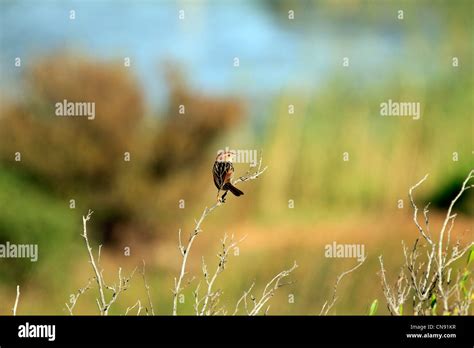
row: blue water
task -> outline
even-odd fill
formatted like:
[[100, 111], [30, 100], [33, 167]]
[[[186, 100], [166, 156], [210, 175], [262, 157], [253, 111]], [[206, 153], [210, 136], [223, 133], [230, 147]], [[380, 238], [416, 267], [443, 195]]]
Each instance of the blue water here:
[[[24, 64], [29, 65], [39, 56], [66, 49], [99, 59], [115, 59], [123, 62], [123, 57], [131, 57], [133, 72], [140, 82], [150, 105], [160, 105], [166, 93], [163, 77], [162, 63], [168, 61], [180, 63], [192, 87], [208, 94], [238, 94], [254, 100], [271, 96], [292, 88], [307, 89], [322, 88], [329, 73], [341, 67], [343, 56], [350, 56], [355, 70], [367, 76], [367, 69], [378, 75], [386, 70], [392, 60], [400, 58], [400, 36], [393, 30], [372, 31], [347, 24], [341, 30], [341, 24], [324, 16], [306, 17], [304, 24], [288, 21], [285, 12], [273, 11], [262, 2], [233, 0], [225, 1], [61, 1], [23, 1], [0, 2], [1, 85], [16, 86], [21, 70], [13, 67], [14, 57], [21, 57]], [[178, 20], [179, 9], [185, 9], [185, 20]], [[76, 20], [70, 20], [68, 12], [72, 9], [76, 11]], [[233, 67], [233, 57], [240, 58], [240, 68]]]

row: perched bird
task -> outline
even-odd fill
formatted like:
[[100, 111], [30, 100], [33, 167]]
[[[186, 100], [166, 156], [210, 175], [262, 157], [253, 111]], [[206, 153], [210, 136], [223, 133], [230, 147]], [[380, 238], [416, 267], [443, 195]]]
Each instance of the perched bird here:
[[218, 190], [217, 195], [217, 199], [219, 202], [219, 195], [221, 190], [226, 191], [221, 198], [221, 202], [225, 202], [225, 197], [230, 190], [235, 196], [239, 196], [244, 194], [244, 193], [231, 184], [231, 179], [234, 172], [234, 168], [232, 162], [234, 155], [232, 152], [221, 152], [216, 158], [213, 168], [213, 177], [215, 185]]

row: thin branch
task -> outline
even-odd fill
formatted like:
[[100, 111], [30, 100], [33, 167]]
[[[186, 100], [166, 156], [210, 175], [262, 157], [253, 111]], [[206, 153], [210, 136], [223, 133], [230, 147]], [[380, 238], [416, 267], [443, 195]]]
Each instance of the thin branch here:
[[[427, 175], [409, 190], [409, 195], [413, 210], [413, 220], [419, 232], [431, 247], [424, 253], [420, 253], [420, 248], [425, 247], [419, 245], [417, 237], [411, 252], [403, 243], [403, 251], [405, 258], [405, 263], [393, 290], [387, 282], [382, 256], [379, 257], [381, 272], [382, 288], [391, 314], [402, 315], [402, 306], [410, 295], [413, 299], [413, 314], [418, 315], [437, 315], [437, 307], [442, 308], [442, 314], [468, 314], [472, 301], [471, 294], [468, 289], [467, 277], [460, 277], [458, 272], [458, 278], [456, 282], [451, 282], [452, 265], [461, 258], [474, 246], [474, 241], [462, 247], [459, 238], [452, 246], [451, 235], [457, 214], [453, 213], [453, 208], [464, 192], [474, 187], [470, 182], [474, 175], [474, 170], [471, 170], [464, 181], [460, 190], [451, 202], [448, 208], [436, 242], [432, 237], [430, 230], [428, 211], [429, 203], [425, 206], [423, 213], [425, 220], [425, 229], [418, 222], [418, 209], [413, 198], [413, 192], [426, 180]], [[418, 261], [420, 255], [424, 256], [423, 260]], [[474, 287], [471, 280], [471, 288]]]
[[[455, 204], [459, 199], [463, 193], [474, 186], [472, 185], [467, 186], [469, 181], [473, 178], [474, 174], [474, 170], [471, 171], [463, 183], [460, 191], [451, 202], [447, 211], [446, 216], [441, 229], [438, 244], [438, 288], [443, 300], [443, 307], [445, 312], [449, 312], [448, 303], [448, 296], [443, 286], [444, 281], [443, 279], [443, 275], [446, 265], [445, 266], [446, 261], [443, 257], [443, 247], [444, 235], [448, 224], [450, 220], [454, 220], [456, 214], [452, 215], [452, 210]], [[448, 237], [449, 237], [452, 226], [449, 228]]]
[[198, 234], [202, 231], [201, 226], [204, 220], [212, 211], [218, 207], [223, 204], [220, 200], [210, 208], [205, 208], [200, 218], [197, 222], [186, 247], [180, 246], [180, 248], [183, 258], [181, 266], [179, 275], [177, 279], [175, 277], [175, 287], [173, 291], [173, 315], [177, 315], [178, 297], [182, 289], [181, 285], [186, 272], [186, 268], [187, 260], [189, 253], [194, 241]]
[[[200, 217], [196, 222], [195, 220], [195, 226], [189, 238], [188, 242], [186, 246], [183, 245], [181, 239], [181, 231], [179, 231], [179, 243], [178, 247], [182, 256], [182, 261], [179, 274], [177, 278], [175, 278], [175, 285], [173, 291], [173, 315], [177, 315], [178, 309], [178, 299], [179, 295], [183, 289], [182, 285], [184, 277], [186, 273], [186, 269], [188, 257], [189, 254], [195, 239], [202, 230], [201, 227], [204, 221], [208, 215], [217, 208], [221, 206], [223, 203], [220, 199], [214, 204], [210, 208], [206, 207]], [[260, 158], [259, 166], [256, 171], [252, 174], [248, 174], [239, 178], [232, 183], [235, 185], [240, 182], [257, 179], [268, 167], [261, 169], [262, 162], [262, 158]]]
[[233, 180], [232, 184], [235, 185], [238, 183], [256, 179], [262, 174], [265, 172], [268, 167], [269, 166], [265, 166], [262, 170], [262, 158], [264, 157], [260, 156], [259, 164], [256, 170], [252, 173], [250, 172], [250, 168], [246, 174], [238, 178], [234, 181]]
[[[103, 275], [103, 270], [99, 270], [99, 262], [95, 260], [92, 252], [92, 248], [89, 242], [87, 231], [87, 223], [90, 219], [93, 213], [90, 209], [87, 216], [83, 216], [83, 232], [82, 236], [85, 240], [89, 256], [89, 261], [91, 264], [95, 274], [95, 279], [98, 285], [99, 297], [97, 300], [97, 305], [102, 316], [107, 316], [111, 306], [117, 299], [119, 295], [129, 287], [129, 283], [137, 268], [135, 268], [128, 278], [122, 276], [122, 268], [119, 268], [118, 273], [118, 277], [119, 285], [109, 286], [106, 285]], [[112, 291], [112, 296], [109, 302], [106, 301], [105, 292], [104, 288]], [[97, 260], [100, 260], [101, 252], [101, 246], [99, 246]]]
[[[425, 239], [426, 240], [431, 244], [433, 243], [431, 239], [425, 232], [421, 226], [418, 221], [418, 208], [414, 201], [413, 195], [413, 191], [418, 187], [427, 179], [428, 175], [427, 173], [420, 181], [409, 189], [409, 195], [410, 201], [414, 210], [413, 216], [413, 220], [419, 231]], [[424, 212], [425, 220], [427, 219], [427, 207], [429, 206], [425, 206]]]
[[144, 260], [142, 260], [143, 264], [143, 268], [141, 273], [143, 278], [144, 286], [146, 290], [148, 302], [151, 310], [152, 315], [154, 316], [155, 314], [153, 305], [150, 294], [150, 288], [147, 282], [145, 274], [145, 267], [146, 265]]
[[381, 256], [380, 254], [379, 259], [381, 270], [382, 287], [384, 292], [385, 297], [387, 301], [388, 307], [391, 313], [396, 315], [400, 315], [399, 311], [399, 307], [394, 296], [393, 295], [391, 287], [390, 287], [386, 278], [386, 272], [384, 268], [383, 259], [382, 254]]
[[336, 296], [339, 283], [345, 276], [351, 273], [360, 267], [365, 261], [366, 257], [364, 257], [357, 265], [350, 269], [340, 274], [337, 278], [334, 286], [333, 295], [330, 303], [328, 304], [327, 300], [323, 306], [321, 310], [320, 315], [327, 315], [328, 313], [334, 305], [337, 299], [337, 296]]
[[72, 299], [70, 300], [70, 304], [66, 303], [66, 306], [68, 310], [70, 315], [73, 315], [73, 310], [76, 305], [78, 300], [80, 296], [88, 290], [90, 289], [91, 285], [91, 279], [89, 279], [88, 284], [85, 286], [79, 289], [78, 290], [76, 294], [72, 294]]
[[268, 282], [263, 291], [262, 295], [259, 300], [253, 296], [250, 296], [255, 306], [250, 310], [249, 315], [252, 316], [258, 315], [260, 311], [270, 299], [274, 294], [276, 290], [282, 286], [291, 284], [292, 283], [281, 283], [282, 279], [288, 277], [298, 266], [296, 262], [294, 262], [293, 266], [289, 269], [281, 272], [274, 276], [272, 280]]
[[444, 238], [444, 234], [448, 223], [450, 219], [455, 217], [451, 215], [452, 210], [455, 204], [459, 199], [464, 192], [473, 187], [474, 187], [474, 185], [471, 185], [467, 186], [468, 182], [474, 177], [474, 170], [471, 170], [469, 174], [463, 183], [461, 189], [457, 195], [451, 202], [449, 207], [442, 227], [440, 232], [438, 256], [439, 261], [441, 264], [442, 258], [442, 247]]
[[89, 210], [86, 217], [83, 216], [83, 233], [82, 235], [85, 240], [89, 256], [90, 262], [93, 268], [95, 274], [95, 278], [97, 282], [99, 288], [100, 300], [100, 307], [101, 315], [106, 315], [106, 305], [104, 292], [104, 288], [102, 280], [102, 276], [96, 264], [88, 238], [87, 231], [87, 223], [90, 219], [93, 211]]
[[460, 251], [457, 249], [456, 248], [454, 252], [453, 250], [453, 254], [451, 257], [445, 264], [445, 268], [446, 268], [459, 259], [464, 256], [466, 252], [470, 250], [470, 248], [474, 246], [474, 242], [472, 242], [469, 244]]
[[17, 285], [16, 292], [16, 297], [14, 305], [12, 309], [13, 316], [16, 316], [18, 304], [19, 303], [20, 291], [20, 287], [21, 286]]
[[143, 307], [142, 306], [140, 300], [137, 300], [137, 301], [133, 306], [127, 307], [125, 314], [124, 314], [125, 316], [129, 314], [128, 313], [136, 307], [138, 306], [137, 314], [136, 314], [137, 316], [141, 314], [140, 313]]
[[249, 288], [248, 290], [244, 291], [244, 293], [238, 301], [237, 301], [235, 310], [234, 311], [233, 315], [235, 315], [238, 313], [240, 304], [243, 300], [244, 304], [244, 308], [247, 314], [248, 315], [249, 315], [247, 299], [247, 295], [248, 296], [255, 285], [255, 282], [253, 282]]
[[[246, 235], [238, 241], [234, 242], [234, 236], [232, 235], [230, 240], [230, 244], [227, 244], [227, 235], [225, 235], [221, 242], [222, 244], [222, 251], [217, 255], [219, 259], [218, 265], [212, 277], [210, 278], [207, 270], [207, 266], [204, 261], [204, 257], [202, 260], [202, 267], [204, 278], [207, 284], [207, 291], [203, 299], [204, 302], [199, 315], [211, 314], [213, 307], [209, 302], [213, 302], [215, 303], [217, 299], [216, 294], [220, 291], [216, 292], [213, 291], [213, 287], [216, 280], [220, 273], [224, 271], [230, 251], [234, 248], [245, 239]], [[202, 301], [198, 301], [199, 304]]]

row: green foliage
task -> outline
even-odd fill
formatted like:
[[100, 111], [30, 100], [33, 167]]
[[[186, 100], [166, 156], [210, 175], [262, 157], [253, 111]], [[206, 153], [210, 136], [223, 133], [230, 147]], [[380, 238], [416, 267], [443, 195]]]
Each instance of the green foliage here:
[[467, 266], [471, 265], [470, 264], [474, 259], [474, 247], [470, 247], [472, 248], [470, 249], [467, 257]]
[[38, 261], [33, 264], [29, 259], [8, 259], [2, 260], [2, 272], [0, 272], [0, 279], [20, 282], [33, 274], [38, 275], [47, 275], [49, 280], [42, 285], [47, 287], [63, 281], [67, 274], [67, 266], [73, 254], [77, 251], [77, 244], [73, 241], [80, 233], [78, 216], [70, 210], [67, 201], [54, 198], [48, 193], [31, 184], [18, 174], [0, 167], [0, 202], [3, 202], [0, 212], [0, 243], [8, 241], [13, 244], [38, 244]]
[[469, 294], [467, 287], [466, 289], [466, 284], [469, 278], [471, 272], [470, 271], [466, 269], [463, 273], [460, 280], [459, 285], [460, 283], [460, 288], [463, 292], [464, 296], [468, 296]]
[[[360, 212], [392, 207], [414, 181], [428, 172], [435, 179], [426, 185], [423, 199], [434, 202], [433, 207], [443, 208], [446, 204], [446, 197], [452, 197], [453, 189], [459, 189], [459, 180], [471, 169], [471, 130], [469, 118], [472, 83], [468, 77], [456, 77], [457, 85], [450, 90], [442, 86], [449, 85], [454, 77], [447, 76], [439, 83], [428, 86], [413, 84], [409, 87], [402, 82], [406, 78], [402, 75], [384, 82], [383, 86], [356, 85], [350, 77], [335, 77], [323, 90], [307, 97], [301, 96], [282, 95], [269, 115], [264, 151], [273, 175], [262, 184], [262, 204], [268, 212], [268, 199], [282, 204], [272, 207], [276, 214], [287, 210], [285, 201], [289, 195], [298, 202], [299, 210], [304, 209], [309, 213], [316, 207], [332, 210], [344, 205], [347, 211]], [[421, 102], [422, 108], [420, 120], [380, 116], [379, 104], [389, 99], [403, 101], [406, 95]], [[460, 204], [461, 211], [472, 215], [468, 194]], [[297, 114], [288, 115], [287, 106], [291, 102], [296, 105]], [[458, 152], [458, 161], [453, 160], [453, 151]], [[350, 156], [347, 162], [342, 159], [345, 152]], [[435, 182], [446, 182], [438, 187]]]
[[375, 299], [372, 303], [369, 310], [369, 315], [372, 316], [376, 314], [378, 307], [378, 299]]
[[435, 294], [434, 293], [431, 297], [430, 302], [430, 306], [432, 314], [432, 315], [436, 315], [437, 311], [437, 298]]

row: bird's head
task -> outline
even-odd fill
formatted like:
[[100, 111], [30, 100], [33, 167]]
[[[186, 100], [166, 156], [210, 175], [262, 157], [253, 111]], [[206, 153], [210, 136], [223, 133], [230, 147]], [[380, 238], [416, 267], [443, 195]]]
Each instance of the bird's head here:
[[226, 151], [228, 152], [220, 152], [217, 157], [216, 160], [218, 162], [232, 162], [235, 156], [235, 153], [231, 151]]

